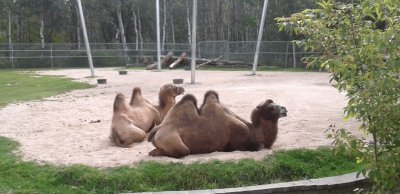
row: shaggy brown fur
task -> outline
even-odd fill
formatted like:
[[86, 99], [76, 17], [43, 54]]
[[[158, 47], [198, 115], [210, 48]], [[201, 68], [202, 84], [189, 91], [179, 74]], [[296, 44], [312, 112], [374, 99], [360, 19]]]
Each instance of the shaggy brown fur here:
[[140, 88], [137, 87], [133, 89], [131, 100], [129, 104], [126, 103], [124, 94], [119, 93], [116, 97], [114, 102], [113, 115], [111, 129], [110, 140], [120, 147], [129, 147], [132, 143], [136, 142], [140, 142], [144, 140], [146, 133], [156, 125], [161, 124], [161, 118], [159, 113], [157, 109], [152, 106], [147, 100], [142, 97]]
[[183, 87], [179, 87], [172, 84], [165, 84], [160, 88], [159, 95], [159, 104], [156, 106], [154, 106], [159, 112], [161, 119], [162, 120], [163, 120], [168, 111], [176, 104], [175, 97], [179, 95], [184, 93], [184, 91], [185, 91]]
[[206, 153], [217, 151], [222, 151], [245, 150], [255, 151], [264, 147], [269, 148], [271, 147], [276, 138], [278, 129], [278, 119], [286, 115], [287, 111], [284, 107], [274, 104], [272, 100], [267, 100], [256, 107], [253, 111], [251, 116], [252, 124], [241, 118], [219, 102], [219, 98], [217, 92], [213, 91], [208, 91], [205, 95], [203, 104], [199, 110], [197, 107], [197, 101], [195, 97], [189, 94], [184, 96], [169, 112], [162, 123], [151, 131], [148, 139], [157, 148], [148, 153], [153, 156], [168, 156], [178, 158], [191, 154]]

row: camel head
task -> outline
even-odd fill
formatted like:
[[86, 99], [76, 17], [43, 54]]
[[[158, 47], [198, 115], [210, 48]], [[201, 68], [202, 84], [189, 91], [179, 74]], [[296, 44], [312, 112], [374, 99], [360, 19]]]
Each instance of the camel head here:
[[269, 99], [257, 106], [253, 111], [251, 115], [251, 120], [254, 127], [256, 136], [257, 142], [262, 144], [266, 148], [270, 149], [276, 139], [278, 132], [278, 119], [282, 117], [286, 117], [288, 112], [286, 108], [275, 103]]
[[163, 85], [160, 89], [160, 94], [171, 96], [175, 98], [177, 96], [184, 93], [185, 91], [186, 90], [182, 87], [176, 86], [172, 84], [167, 84]]
[[278, 121], [279, 118], [288, 116], [287, 115], [288, 110], [284, 107], [274, 103], [273, 100], [269, 99], [257, 106], [253, 111], [251, 115], [251, 120], [254, 126], [256, 127], [261, 124], [261, 120], [265, 120], [274, 122], [274, 123]]

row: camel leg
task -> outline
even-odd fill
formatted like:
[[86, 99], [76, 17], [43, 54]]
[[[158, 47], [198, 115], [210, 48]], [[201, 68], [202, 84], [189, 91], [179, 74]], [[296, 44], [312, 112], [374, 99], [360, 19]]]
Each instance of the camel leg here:
[[186, 156], [190, 154], [190, 150], [189, 149], [184, 143], [181, 138], [179, 134], [175, 132], [167, 134], [156, 134], [156, 136], [153, 142], [154, 145], [157, 149], [152, 150], [149, 154], [152, 156], [167, 156], [176, 158], [180, 158]]
[[135, 142], [140, 142], [144, 140], [146, 136], [146, 133], [141, 129], [132, 124], [132, 122], [127, 117], [123, 117], [124, 121], [119, 124], [122, 124], [118, 126], [114, 126], [110, 139], [119, 146], [124, 147], [129, 147], [129, 145], [134, 143]]

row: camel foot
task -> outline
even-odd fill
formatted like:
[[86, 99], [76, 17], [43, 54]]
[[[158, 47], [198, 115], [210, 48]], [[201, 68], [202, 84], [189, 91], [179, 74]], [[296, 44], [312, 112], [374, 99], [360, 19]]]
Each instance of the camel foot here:
[[166, 156], [166, 154], [160, 149], [153, 149], [150, 153], [149, 151], [149, 155], [152, 156]]

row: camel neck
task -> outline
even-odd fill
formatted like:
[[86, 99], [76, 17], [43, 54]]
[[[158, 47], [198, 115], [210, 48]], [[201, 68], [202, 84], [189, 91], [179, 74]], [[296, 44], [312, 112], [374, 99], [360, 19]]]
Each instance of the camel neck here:
[[175, 99], [173, 97], [162, 95], [164, 94], [160, 94], [159, 97], [159, 106], [162, 108], [171, 108], [175, 103]]

